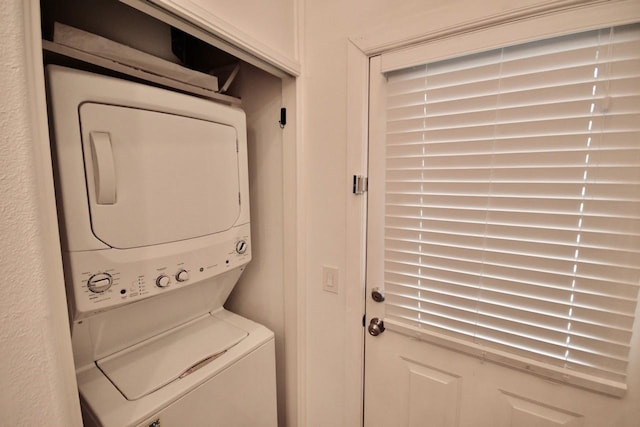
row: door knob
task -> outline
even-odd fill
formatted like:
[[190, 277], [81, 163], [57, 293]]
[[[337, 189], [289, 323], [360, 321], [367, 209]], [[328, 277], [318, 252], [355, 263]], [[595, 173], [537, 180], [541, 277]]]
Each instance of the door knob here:
[[368, 332], [373, 336], [377, 336], [381, 334], [385, 329], [383, 320], [382, 320], [378, 318], [372, 318], [368, 327]]

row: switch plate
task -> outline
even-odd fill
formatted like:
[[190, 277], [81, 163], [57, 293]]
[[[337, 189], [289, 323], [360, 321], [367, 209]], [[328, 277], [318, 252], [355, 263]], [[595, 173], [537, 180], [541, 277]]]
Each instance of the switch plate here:
[[339, 271], [337, 267], [323, 266], [322, 269], [322, 278], [323, 290], [329, 292], [338, 293], [339, 285]]

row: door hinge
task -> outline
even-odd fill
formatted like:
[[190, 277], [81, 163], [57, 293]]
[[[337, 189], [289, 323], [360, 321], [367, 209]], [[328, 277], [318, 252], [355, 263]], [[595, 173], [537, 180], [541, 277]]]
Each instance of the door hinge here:
[[368, 189], [368, 178], [364, 176], [360, 175], [354, 175], [353, 178], [353, 186], [352, 190], [353, 194], [360, 195], [365, 193]]

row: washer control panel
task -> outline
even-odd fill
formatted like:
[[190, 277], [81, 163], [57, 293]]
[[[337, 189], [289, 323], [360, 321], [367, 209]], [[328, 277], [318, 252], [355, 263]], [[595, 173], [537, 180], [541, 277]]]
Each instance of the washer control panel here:
[[176, 248], [171, 248], [172, 255], [148, 257], [149, 253], [158, 248], [140, 248], [140, 259], [132, 259], [130, 250], [120, 260], [112, 249], [103, 251], [105, 255], [101, 257], [98, 251], [65, 253], [72, 271], [74, 281], [73, 286], [75, 319], [83, 318], [102, 311], [181, 288], [218, 275], [248, 263], [251, 258], [249, 231], [249, 224], [240, 226], [236, 238], [219, 241], [209, 236], [201, 247], [194, 249], [186, 244], [183, 251], [179, 249], [184, 242], [176, 242]]

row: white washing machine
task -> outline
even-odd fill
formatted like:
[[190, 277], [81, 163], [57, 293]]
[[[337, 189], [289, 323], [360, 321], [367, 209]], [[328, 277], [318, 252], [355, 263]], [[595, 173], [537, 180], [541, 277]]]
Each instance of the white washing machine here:
[[247, 156], [245, 115], [240, 109], [141, 84], [57, 66], [48, 66], [47, 73], [56, 185], [75, 364], [85, 425], [109, 427], [142, 426], [258, 426], [271, 427], [277, 425], [276, 404], [274, 334], [263, 326], [225, 310], [222, 306], [251, 258]]

